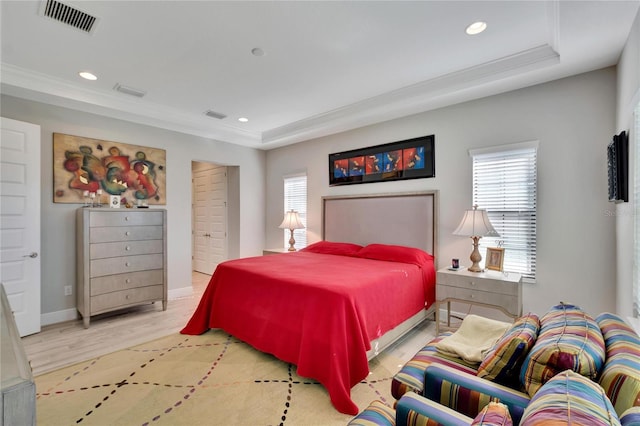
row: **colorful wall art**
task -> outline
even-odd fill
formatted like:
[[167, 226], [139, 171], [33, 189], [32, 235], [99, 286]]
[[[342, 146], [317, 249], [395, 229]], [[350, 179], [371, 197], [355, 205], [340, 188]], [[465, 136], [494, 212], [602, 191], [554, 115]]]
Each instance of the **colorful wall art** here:
[[120, 196], [122, 205], [136, 205], [140, 199], [146, 204], [166, 205], [166, 150], [63, 134], [53, 133], [54, 203], [86, 203], [86, 193], [95, 193], [105, 198], [101, 202], [106, 203], [111, 195]]
[[434, 177], [435, 171], [434, 135], [422, 137], [365, 148], [337, 153], [329, 154], [329, 175], [330, 185], [338, 185]]

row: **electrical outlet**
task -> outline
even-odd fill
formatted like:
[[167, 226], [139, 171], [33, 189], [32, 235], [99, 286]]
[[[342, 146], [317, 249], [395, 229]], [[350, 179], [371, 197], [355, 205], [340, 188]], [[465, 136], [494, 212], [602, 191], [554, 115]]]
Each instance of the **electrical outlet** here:
[[69, 296], [72, 295], [72, 286], [70, 285], [66, 285], [64, 288], [64, 292], [65, 296]]

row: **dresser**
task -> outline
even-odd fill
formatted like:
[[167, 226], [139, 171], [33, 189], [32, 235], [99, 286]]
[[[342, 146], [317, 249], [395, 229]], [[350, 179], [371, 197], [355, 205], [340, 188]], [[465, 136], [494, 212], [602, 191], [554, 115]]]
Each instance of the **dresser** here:
[[439, 334], [440, 328], [440, 305], [446, 303], [447, 314], [446, 319], [446, 325], [450, 328], [451, 308], [451, 302], [458, 302], [473, 306], [480, 306], [499, 310], [506, 315], [515, 319], [522, 315], [522, 278], [520, 274], [511, 272], [487, 271], [478, 273], [469, 271], [465, 268], [453, 271], [448, 268], [444, 268], [437, 271], [436, 280], [436, 333]]
[[82, 316], [85, 328], [89, 327], [91, 316], [131, 306], [158, 301], [162, 301], [164, 311], [167, 306], [167, 262], [166, 209], [124, 209], [102, 208], [79, 208], [77, 212], [77, 309]]

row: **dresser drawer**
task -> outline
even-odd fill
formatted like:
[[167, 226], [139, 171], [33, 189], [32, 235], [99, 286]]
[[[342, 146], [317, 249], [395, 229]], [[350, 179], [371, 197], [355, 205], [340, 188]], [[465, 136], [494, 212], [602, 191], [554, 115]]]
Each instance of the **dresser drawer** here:
[[464, 289], [481, 289], [482, 291], [486, 291], [517, 296], [519, 287], [518, 283], [506, 281], [497, 278], [477, 277], [473, 277], [465, 275], [458, 275], [454, 273], [439, 273], [437, 275], [437, 283], [448, 286], [456, 287], [460, 287]]
[[164, 231], [162, 226], [138, 226], [134, 227], [104, 227], [90, 228], [89, 235], [89, 242], [93, 244], [94, 243], [143, 240], [150, 240], [163, 239]]
[[437, 300], [442, 300], [446, 298], [454, 298], [470, 302], [476, 302], [498, 306], [501, 306], [513, 315], [521, 315], [520, 304], [517, 295], [500, 294], [491, 292], [476, 290], [475, 289], [450, 286], [436, 285], [436, 296]]
[[164, 285], [157, 285], [113, 292], [91, 297], [90, 303], [92, 315], [105, 311], [113, 310], [114, 308], [118, 308], [149, 301], [155, 301], [164, 299]]
[[97, 211], [95, 212], [91, 212], [89, 222], [89, 227], [108, 227], [131, 226], [140, 226], [163, 225], [163, 212], [159, 211], [155, 212], [149, 211], [142, 212], [138, 211], [115, 211], [101, 212]]
[[153, 254], [149, 255], [144, 255], [121, 257], [91, 260], [90, 265], [91, 270], [90, 274], [90, 278], [108, 275], [164, 268], [163, 267], [163, 254]]
[[162, 240], [149, 240], [145, 241], [116, 242], [110, 243], [98, 243], [90, 245], [90, 255], [91, 259], [99, 259], [112, 257], [162, 253], [164, 244]]
[[111, 275], [94, 278], [91, 279], [90, 296], [94, 296], [106, 293], [123, 290], [154, 285], [160, 285], [164, 283], [164, 273], [162, 269], [157, 270], [143, 271], [137, 272]]

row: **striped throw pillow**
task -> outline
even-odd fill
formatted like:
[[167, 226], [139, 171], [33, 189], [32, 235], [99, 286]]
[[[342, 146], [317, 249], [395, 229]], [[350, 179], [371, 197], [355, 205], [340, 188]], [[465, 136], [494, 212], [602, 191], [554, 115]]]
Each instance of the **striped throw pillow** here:
[[478, 369], [477, 376], [489, 380], [508, 386], [516, 387], [519, 373], [525, 357], [535, 343], [540, 327], [539, 318], [536, 314], [530, 313], [515, 321], [511, 328], [506, 332], [502, 338], [498, 340], [492, 349], [488, 351]]
[[534, 396], [522, 416], [521, 426], [547, 426], [551, 425], [594, 426], [605, 426], [620, 425], [620, 422], [611, 403], [603, 390], [598, 384], [583, 376], [570, 370], [560, 373], [546, 383]]
[[635, 405], [640, 405], [640, 339], [633, 329], [619, 316], [609, 313], [604, 313], [597, 316], [596, 320], [602, 331], [605, 340], [606, 350], [606, 362], [600, 377], [599, 382], [607, 394], [619, 416]]
[[605, 356], [605, 349], [603, 336], [597, 323], [577, 306], [562, 303], [553, 308], [540, 319], [540, 331], [536, 342], [526, 357], [520, 372], [520, 380], [527, 393], [533, 397], [541, 386], [557, 374], [568, 369], [572, 370], [592, 380], [596, 380], [604, 364]]

